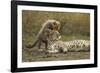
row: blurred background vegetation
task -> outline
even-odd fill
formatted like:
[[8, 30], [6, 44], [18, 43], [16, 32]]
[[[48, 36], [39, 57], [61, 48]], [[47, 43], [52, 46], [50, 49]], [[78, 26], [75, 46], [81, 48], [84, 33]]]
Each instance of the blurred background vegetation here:
[[48, 19], [52, 19], [60, 21], [61, 25], [61, 28], [59, 32], [60, 32], [62, 36], [62, 40], [63, 40], [67, 41], [65, 40], [81, 39], [89, 39], [90, 33], [90, 14], [88, 13], [80, 13], [72, 12], [74, 13], [70, 12], [55, 12], [39, 11], [23, 10], [22, 13], [22, 28], [23, 42], [27, 42], [25, 43], [29, 42], [32, 43], [36, 37], [36, 36], [41, 28], [44, 22], [48, 20]]

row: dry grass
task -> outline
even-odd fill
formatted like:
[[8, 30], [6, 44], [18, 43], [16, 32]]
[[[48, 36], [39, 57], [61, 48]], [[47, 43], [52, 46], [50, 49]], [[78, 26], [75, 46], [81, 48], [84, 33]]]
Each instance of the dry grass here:
[[40, 51], [39, 49], [33, 48], [31, 49], [23, 49], [23, 51], [22, 55], [23, 53], [22, 57], [23, 55], [22, 61], [25, 62], [30, 62], [43, 61], [53, 61], [66, 60], [76, 60], [85, 59], [89, 59], [90, 57], [90, 52], [88, 51], [80, 51], [74, 52], [62, 53], [50, 54], [43, 52], [45, 51]]

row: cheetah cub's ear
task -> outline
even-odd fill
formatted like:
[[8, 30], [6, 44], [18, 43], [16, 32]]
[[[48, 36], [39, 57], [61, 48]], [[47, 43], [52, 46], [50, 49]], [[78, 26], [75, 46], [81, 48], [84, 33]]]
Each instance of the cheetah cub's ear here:
[[58, 21], [56, 21], [53, 23], [54, 29], [55, 30], [59, 31], [61, 26], [60, 22]]

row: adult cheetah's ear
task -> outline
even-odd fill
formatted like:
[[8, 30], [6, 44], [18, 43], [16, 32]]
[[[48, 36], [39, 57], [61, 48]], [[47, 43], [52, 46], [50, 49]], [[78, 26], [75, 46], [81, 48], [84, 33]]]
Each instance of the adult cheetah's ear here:
[[52, 23], [55, 25], [57, 25], [56, 21]]

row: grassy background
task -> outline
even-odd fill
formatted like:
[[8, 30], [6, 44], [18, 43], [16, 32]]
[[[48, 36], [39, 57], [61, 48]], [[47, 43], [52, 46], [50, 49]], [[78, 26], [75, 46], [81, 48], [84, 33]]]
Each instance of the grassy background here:
[[[62, 37], [61, 40], [66, 41], [70, 40], [79, 39], [89, 40], [90, 38], [90, 14], [86, 13], [78, 13], [72, 12], [74, 13], [68, 12], [51, 12], [35, 11], [23, 10], [22, 13], [22, 44], [24, 49], [24, 46], [27, 44], [33, 44], [34, 40], [35, 42], [36, 36], [41, 28], [44, 22], [49, 19], [52, 19], [60, 21], [61, 25], [60, 31], [58, 32], [60, 32]], [[22, 57], [23, 57], [22, 59], [24, 62], [27, 61], [28, 58], [28, 61], [34, 61], [34, 60], [38, 61], [38, 58], [39, 59], [37, 54], [41, 52], [37, 52], [35, 55], [33, 54], [35, 50], [30, 51], [23, 49], [23, 51], [22, 55], [23, 53]], [[83, 54], [77, 53], [79, 54], [75, 57], [71, 58], [72, 59], [82, 59], [89, 58], [89, 51], [88, 54], [84, 54], [87, 52], [84, 53], [83, 51]], [[46, 57], [45, 59], [44, 57], [39, 60], [39, 61], [46, 60], [47, 60], [51, 57]], [[54, 58], [52, 58], [53, 56], [51, 58], [50, 60], [55, 60], [55, 59], [56, 58], [57, 61], [58, 60], [60, 60], [60, 56], [58, 59], [57, 57]], [[67, 56], [65, 55], [62, 60], [65, 60], [63, 59], [67, 60], [67, 58], [69, 59], [71, 59], [67, 57], [66, 59], [65, 57]], [[72, 57], [72, 55], [69, 56]], [[82, 56], [82, 57], [79, 56], [83, 55]]]

